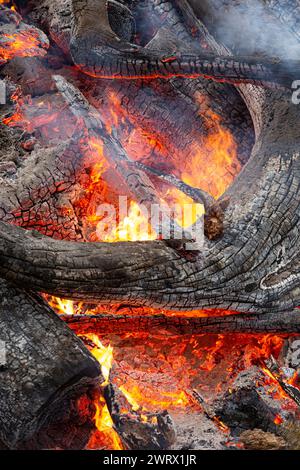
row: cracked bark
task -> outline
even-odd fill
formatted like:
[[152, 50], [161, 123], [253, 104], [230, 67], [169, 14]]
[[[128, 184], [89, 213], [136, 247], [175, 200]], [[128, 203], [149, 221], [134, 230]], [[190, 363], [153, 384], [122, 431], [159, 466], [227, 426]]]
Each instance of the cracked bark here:
[[300, 328], [300, 312], [296, 310], [291, 312], [270, 313], [258, 314], [239, 314], [227, 315], [223, 317], [184, 317], [160, 315], [153, 316], [125, 315], [112, 315], [108, 314], [63, 316], [62, 317], [72, 329], [81, 333], [96, 332], [101, 334], [139, 332], [145, 331], [154, 334], [161, 330], [166, 330], [168, 334], [181, 335], [194, 335], [208, 333], [216, 334], [221, 333], [268, 333], [273, 334], [295, 332], [299, 332]]
[[[243, 165], [249, 157], [249, 151], [253, 143], [253, 132], [252, 123], [247, 109], [234, 88], [230, 86], [202, 79], [188, 80], [181, 79], [145, 81], [107, 81], [90, 79], [86, 76], [87, 89], [84, 93], [96, 108], [101, 109], [103, 97], [114, 93], [131, 124], [138, 129], [141, 128], [146, 135], [151, 135], [168, 150], [170, 159], [174, 155], [174, 161], [180, 161], [183, 151], [188, 159], [192, 157], [192, 143], [196, 141], [200, 146], [205, 144], [205, 137], [215, 130], [215, 124], [211, 112], [219, 115], [224, 129], [228, 129], [233, 136], [237, 145], [238, 157]], [[59, 4], [45, 0], [35, 5], [31, 15], [33, 19], [45, 28], [63, 50], [68, 51], [66, 44], [70, 41], [72, 20], [71, 15], [71, 0], [66, 0]], [[181, 42], [177, 45], [177, 34], [184, 34], [184, 38], [190, 36], [190, 29], [184, 26], [170, 2], [166, 3], [164, 13], [153, 11], [152, 4], [146, 2], [146, 12], [142, 12], [146, 19], [159, 16], [159, 41], [169, 47], [170, 38], [177, 48], [186, 48], [186, 44]], [[164, 167], [166, 163], [166, 156], [154, 145], [151, 156]], [[188, 43], [189, 50], [197, 46], [198, 37]], [[150, 50], [156, 47], [153, 40], [146, 47]], [[172, 159], [168, 164], [171, 169], [174, 164]], [[178, 176], [183, 168], [177, 169]], [[122, 142], [122, 132], [120, 128], [120, 138]], [[142, 35], [143, 29], [137, 32]], [[176, 105], [170, 106], [171, 101]]]
[[[135, 304], [149, 305], [182, 310], [217, 307], [248, 312], [286, 311], [299, 305], [298, 273], [290, 270], [288, 263], [296, 256], [295, 247], [298, 243], [299, 229], [298, 211], [299, 197], [298, 185], [299, 171], [298, 140], [298, 108], [291, 104], [288, 93], [281, 91], [266, 91], [248, 87], [242, 91], [251, 110], [256, 132], [256, 142], [249, 162], [227, 192], [230, 202], [224, 217], [225, 234], [218, 242], [206, 242], [202, 252], [193, 263], [180, 258], [175, 251], [159, 242], [87, 245], [77, 244], [63, 245], [53, 240], [35, 238], [30, 234], [23, 235], [19, 228], [2, 226], [1, 272], [8, 279], [35, 289], [73, 298], [117, 303], [125, 301]], [[271, 285], [266, 285], [265, 278], [274, 272]], [[37, 257], [33, 263], [30, 258], [33, 252]]]
[[70, 406], [70, 401], [80, 397], [85, 390], [96, 385], [100, 374], [99, 365], [82, 343], [42, 300], [39, 296], [32, 295], [14, 287], [2, 280], [0, 284], [0, 340], [4, 342], [6, 350], [6, 362], [0, 369], [0, 438], [10, 448], [22, 447], [31, 438], [38, 433], [40, 429], [50, 423], [53, 416], [62, 405]]
[[151, 51], [120, 39], [111, 28], [108, 17], [106, 0], [72, 0], [74, 19], [70, 48], [74, 63], [83, 71], [91, 76], [101, 78], [128, 79], [145, 77], [170, 78], [174, 76], [192, 78], [201, 77], [208, 78], [234, 84], [241, 83], [249, 83], [273, 86], [277, 84], [290, 88], [291, 82], [299, 76], [299, 61], [287, 61], [261, 60], [257, 58], [241, 57], [226, 57], [202, 53], [197, 55], [193, 54], [170, 55], [167, 51]]
[[[183, 258], [175, 251], [161, 242], [105, 244], [72, 243], [47, 238], [36, 232], [26, 232], [18, 227], [0, 223], [0, 273], [3, 278], [29, 291], [48, 292], [62, 297], [110, 304], [124, 302], [131, 304], [154, 306], [177, 310], [187, 310], [216, 307], [255, 313], [254, 315], [241, 315], [216, 318], [183, 319], [176, 317], [135, 317], [100, 317], [99, 328], [142, 329], [172, 328], [175, 333], [240, 331], [257, 332], [276, 332], [299, 331], [298, 312], [292, 310], [300, 302], [298, 252], [300, 223], [299, 219], [300, 133], [298, 129], [299, 110], [291, 103], [289, 93], [282, 91], [267, 91], [251, 87], [240, 87], [255, 124], [256, 142], [249, 162], [227, 192], [230, 202], [224, 217], [225, 236], [216, 242], [206, 241], [203, 251], [192, 261]], [[8, 311], [20, 316], [26, 332], [26, 344], [30, 350], [36, 329], [31, 327], [31, 321], [43, 312], [44, 327], [39, 328], [39, 333], [51, 336], [53, 322], [55, 326], [54, 338], [60, 343], [50, 341], [50, 366], [38, 380], [49, 389], [49, 375], [63, 358], [51, 349], [55, 344], [64, 351], [68, 351], [65, 338], [70, 338], [73, 347], [78, 346], [80, 352], [72, 366], [67, 366], [58, 386], [58, 398], [68, 392], [69, 380], [73, 381], [75, 371], [75, 389], [80, 388], [81, 377], [88, 382], [99, 373], [94, 361], [65, 327], [36, 297], [17, 288], [9, 287], [10, 302]], [[222, 58], [214, 71], [214, 64], [199, 62], [193, 66], [193, 73], [206, 74], [208, 67], [212, 78], [239, 81], [290, 79], [282, 63], [268, 65], [269, 69], [257, 68], [257, 63], [241, 72], [239, 63], [233, 77], [231, 68], [223, 70], [224, 64], [230, 64], [230, 58]], [[29, 411], [16, 429], [6, 428], [2, 438], [13, 447], [19, 440], [29, 438], [46, 418], [40, 413], [40, 407], [49, 397], [40, 396], [31, 404], [23, 395], [21, 404]], [[155, 67], [149, 67], [148, 58], [152, 61], [153, 51], [146, 50], [142, 69], [145, 76], [174, 74], [178, 65], [177, 61], [155, 62]], [[6, 307], [0, 317], [4, 324], [5, 337], [11, 339], [20, 325], [11, 325]], [[131, 64], [131, 59], [139, 55], [122, 50], [122, 64]], [[79, 43], [73, 44], [73, 53], [87, 54], [85, 48], [89, 42], [83, 40], [83, 49], [77, 49]], [[188, 97], [187, 83], [181, 86], [174, 80], [172, 85]], [[3, 403], [13, 410], [11, 396], [4, 395]], [[186, 63], [184, 73], [191, 74], [191, 63]], [[17, 390], [17, 381], [13, 378], [11, 387]], [[29, 405], [33, 406], [34, 420], [31, 419]], [[19, 347], [17, 341], [13, 350], [14, 358]], [[130, 69], [137, 75], [140, 65], [137, 60], [137, 70]], [[67, 333], [56, 339], [61, 329]], [[22, 357], [15, 360], [20, 367]], [[109, 73], [115, 73], [115, 63]], [[28, 363], [26, 348], [24, 362]], [[285, 73], [274, 77], [274, 72]], [[82, 39], [76, 30], [76, 39]], [[88, 370], [81, 368], [87, 362]], [[24, 303], [25, 313], [19, 306]], [[120, 50], [116, 48], [114, 54], [118, 55]], [[12, 198], [8, 213], [14, 203]], [[106, 33], [111, 38], [110, 28]]]

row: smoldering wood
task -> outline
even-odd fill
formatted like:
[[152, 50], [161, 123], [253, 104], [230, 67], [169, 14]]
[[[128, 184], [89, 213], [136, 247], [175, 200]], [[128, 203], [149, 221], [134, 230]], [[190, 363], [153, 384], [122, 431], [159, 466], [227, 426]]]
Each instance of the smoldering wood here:
[[[257, 141], [248, 167], [229, 191], [231, 204], [226, 212], [224, 239], [217, 244], [206, 244], [204, 258], [208, 253], [208, 260], [191, 263], [181, 259], [175, 252], [159, 243], [109, 246], [102, 244], [94, 251], [91, 245], [84, 248], [59, 243], [56, 245], [34, 232], [30, 237], [3, 224], [1, 237], [3, 266], [1, 274], [28, 288], [62, 294], [68, 298], [70, 290], [74, 289], [74, 298], [118, 302], [125, 299], [137, 303], [181, 309], [192, 307], [221, 305], [228, 308], [235, 306], [246, 312], [251, 304], [254, 311], [265, 312], [263, 316], [251, 316], [252, 326], [249, 316], [239, 316], [244, 326], [249, 320], [249, 327], [264, 327], [266, 332], [275, 327], [285, 328], [290, 325], [298, 328], [294, 312], [285, 315], [285, 309], [294, 307], [299, 300], [297, 263], [293, 263], [292, 253], [298, 240], [298, 230], [297, 205], [299, 198], [297, 186], [299, 156], [297, 152], [299, 136], [293, 124], [298, 112], [290, 106], [288, 95], [280, 92], [276, 93], [249, 88], [244, 90], [245, 99], [253, 114], [257, 132]], [[284, 115], [288, 121], [279, 136], [275, 124]], [[221, 328], [229, 321], [225, 317], [224, 322], [217, 318], [213, 327]], [[257, 263], [257, 249], [263, 258]], [[36, 264], [31, 260], [33, 253], [37, 255]], [[122, 259], [132, 256], [132, 263]], [[236, 324], [237, 319], [230, 319], [229, 324]], [[289, 139], [296, 143], [290, 147]], [[246, 80], [253, 81], [253, 76], [249, 76]], [[250, 74], [256, 73], [254, 65]], [[110, 280], [111, 266], [114, 274]], [[274, 216], [279, 214], [283, 216], [279, 219]], [[284, 202], [288, 195], [291, 200]], [[137, 271], [133, 276], [130, 270]], [[257, 177], [254, 171], [257, 165]], [[86, 254], [88, 259], [82, 262]]]
[[132, 162], [132, 166], [140, 169], [148, 173], [156, 176], [179, 190], [191, 198], [195, 204], [196, 203], [203, 204], [205, 209], [204, 222], [204, 235], [210, 240], [215, 240], [219, 238], [223, 235], [224, 227], [223, 220], [224, 222], [224, 211], [229, 203], [229, 199], [221, 199], [217, 201], [208, 193], [199, 188], [192, 187], [185, 183], [175, 176], [171, 174], [172, 175], [165, 174], [158, 170], [139, 162]]
[[299, 408], [300, 406], [300, 391], [298, 388], [291, 384], [289, 384], [287, 378], [281, 369], [275, 358], [272, 356], [267, 360], [265, 361], [265, 365], [272, 375], [278, 382], [280, 386], [287, 395], [296, 403]]
[[[242, 57], [223, 57], [202, 53], [198, 55], [187, 55], [173, 56], [169, 61], [169, 54], [162, 51], [151, 51], [126, 41], [120, 41], [109, 23], [106, 4], [105, 0], [73, 0], [74, 23], [71, 35], [70, 47], [73, 60], [84, 72], [98, 78], [132, 78], [147, 77], [168, 78], [175, 76], [192, 78], [203, 77], [235, 84], [239, 83], [270, 84], [278, 83], [289, 87], [291, 82], [299, 75], [299, 61], [283, 61], [269, 60], [262, 61], [256, 58]], [[97, 22], [91, 11], [98, 11]]]
[[88, 387], [92, 387], [97, 384], [100, 373], [98, 362], [93, 358], [84, 345], [54, 313], [48, 305], [39, 297], [15, 288], [1, 280], [0, 313], [0, 334], [1, 344], [5, 351], [5, 360], [0, 372], [0, 438], [9, 448], [15, 448], [31, 438], [44, 426], [48, 423], [63, 403], [66, 405], [70, 400], [80, 396]]
[[270, 397], [263, 388], [259, 387], [259, 383], [262, 379], [262, 373], [256, 366], [240, 373], [233, 384], [228, 391], [220, 398], [214, 401], [213, 406], [215, 412], [219, 419], [229, 427], [233, 436], [239, 436], [244, 430], [259, 429], [267, 432], [278, 434], [278, 427], [274, 421], [277, 415], [283, 413], [281, 405]]
[[[98, 81], [85, 76], [90, 88], [91, 98], [99, 95], [99, 106], [104, 86], [109, 94], [112, 90], [122, 98], [122, 103], [131, 119], [135, 121], [137, 126], [147, 129], [147, 124], [152, 128], [154, 133], [163, 128], [163, 133], [159, 135], [159, 140], [169, 147], [175, 136], [180, 135], [180, 139], [176, 138], [176, 145], [172, 145], [172, 151], [180, 156], [180, 151], [185, 151], [191, 140], [195, 139], [200, 142], [214, 124], [211, 119], [210, 109], [222, 118], [222, 125], [232, 133], [238, 146], [238, 157], [243, 164], [248, 160], [250, 148], [253, 144], [253, 131], [251, 118], [241, 98], [234, 88], [227, 85], [201, 79], [185, 80], [175, 78], [169, 81], [154, 80], [140, 86], [140, 82], [130, 80], [126, 82]], [[69, 44], [71, 35], [72, 15], [71, 0], [55, 3], [44, 0], [35, 4], [30, 16], [37, 24], [41, 25], [63, 51], [69, 52]], [[186, 28], [173, 6], [168, 3], [165, 11], [161, 11], [159, 6], [149, 3], [143, 5], [143, 16], [156, 18], [167, 19], [169, 29], [164, 28], [163, 33], [158, 36], [161, 44], [169, 43], [169, 36], [172, 29], [172, 41], [179, 50], [186, 50], [187, 44], [177, 43], [177, 36], [181, 37], [185, 28], [184, 36], [188, 41], [188, 47], [198, 47], [198, 41], [205, 44], [205, 50], [212, 50], [203, 33], [191, 43], [191, 27]], [[168, 102], [164, 100], [164, 95], [174, 99], [179, 110], [174, 121], [174, 113], [166, 115], [166, 109]], [[155, 103], [155, 110], [147, 105], [149, 98], [149, 91]], [[155, 159], [163, 160], [157, 149], [153, 149]], [[153, 46], [151, 42], [146, 46], [150, 51]], [[210, 108], [205, 107], [205, 102], [210, 102]], [[192, 30], [196, 31], [194, 22]], [[137, 32], [142, 34], [143, 29]]]
[[[103, 392], [111, 416], [114, 424], [115, 429], [118, 433], [127, 450], [161, 450], [169, 448], [175, 441], [176, 435], [173, 423], [171, 418], [167, 411], [154, 413], [149, 413], [142, 411], [133, 411], [127, 400], [120, 390], [116, 388], [112, 383], [105, 387]], [[122, 408], [129, 409], [127, 413], [121, 410]]]
[[132, 167], [139, 168], [144, 171], [154, 175], [170, 184], [170, 185], [175, 187], [191, 198], [195, 202], [204, 204], [205, 209], [209, 209], [209, 208], [216, 200], [208, 193], [198, 188], [192, 187], [185, 183], [175, 176], [171, 175], [165, 174], [158, 170], [142, 163], [135, 161], [131, 163]]
[[0, 5], [0, 45], [1, 49], [0, 66], [6, 63], [10, 58], [10, 43], [14, 41], [17, 38], [28, 37], [30, 34], [36, 41], [29, 42], [28, 44], [24, 43], [28, 49], [28, 51], [22, 47], [13, 53], [17, 56], [26, 56], [27, 53], [33, 56], [44, 56], [49, 45], [48, 38], [41, 30], [27, 24], [22, 21], [22, 17], [16, 12], [7, 8], [3, 5]]
[[[292, 150], [284, 158], [278, 148], [283, 148], [277, 139], [274, 147], [274, 135], [276, 131], [268, 117], [275, 107], [279, 115], [284, 114], [286, 127], [281, 133], [283, 140], [288, 134], [293, 142], [297, 142], [297, 131], [295, 127], [297, 108], [292, 107], [288, 96], [281, 92], [266, 92], [252, 88], [242, 91], [247, 103], [251, 107], [251, 101], [257, 103], [256, 109], [251, 109], [257, 131], [257, 143], [253, 151], [251, 160], [227, 192], [230, 197], [230, 203], [225, 213], [224, 221], [225, 235], [219, 242], [205, 246], [201, 258], [192, 263], [185, 265], [188, 279], [193, 279], [189, 287], [183, 282], [176, 294], [177, 284], [176, 278], [179, 271], [185, 277], [180, 259], [175, 259], [167, 266], [161, 263], [163, 257], [158, 265], [154, 262], [154, 271], [158, 270], [159, 279], [155, 286], [155, 292], [149, 292], [150, 299], [142, 299], [141, 290], [146, 298], [150, 286], [147, 280], [139, 275], [139, 287], [129, 294], [130, 286], [127, 282], [127, 296], [133, 301], [151, 304], [153, 299], [154, 305], [183, 309], [220, 306], [243, 311], [284, 311], [297, 305], [297, 276], [290, 277], [286, 268], [286, 276], [291, 282], [285, 282], [282, 287], [275, 283], [272, 287], [264, 285], [264, 278], [281, 250], [281, 243], [285, 245], [285, 259], [289, 258], [288, 254], [297, 237], [297, 223], [287, 222], [294, 220], [297, 195], [296, 187], [288, 187], [292, 177], [290, 173], [297, 175], [297, 161]], [[274, 220], [273, 207], [281, 207], [280, 213], [285, 215], [285, 223], [280, 223], [280, 231], [270, 221]], [[269, 255], [256, 267], [256, 251], [258, 247], [268, 251]], [[276, 231], [277, 242], [268, 249], [272, 230]], [[115, 297], [111, 289], [109, 293], [112, 302], [125, 300], [123, 295]], [[284, 194], [289, 193], [294, 203], [287, 205]], [[146, 278], [153, 278], [153, 270], [146, 268]], [[273, 200], [272, 205], [265, 205], [263, 210], [262, 200]], [[282, 163], [288, 158], [294, 163], [289, 167]], [[148, 259], [152, 257], [152, 245], [148, 244]], [[257, 228], [256, 220], [258, 216], [264, 221]], [[171, 277], [162, 273], [166, 269], [172, 273]], [[108, 247], [117, 253], [118, 246]], [[172, 257], [174, 252], [170, 251], [166, 255]], [[128, 274], [128, 267], [121, 272]], [[168, 279], [166, 288], [163, 278]], [[280, 164], [280, 172], [275, 170]], [[220, 272], [220, 262], [224, 267]], [[244, 241], [239, 237], [243, 233]], [[140, 249], [136, 246], [136, 253]], [[253, 174], [257, 175], [254, 181]], [[291, 238], [293, 242], [289, 245]]]
[[205, 317], [187, 317], [160, 315], [151, 316], [139, 315], [127, 315], [103, 313], [94, 315], [88, 314], [62, 315], [63, 320], [72, 328], [76, 331], [87, 332], [97, 331], [99, 334], [104, 333], [111, 333], [115, 332], [119, 333], [136, 332], [144, 331], [152, 333], [156, 333], [160, 330], [166, 330], [169, 334], [182, 335], [186, 334], [219, 333], [225, 332], [230, 333], [268, 333], [272, 334], [281, 333], [292, 333], [299, 332], [300, 326], [299, 311], [292, 312], [253, 314], [249, 315], [243, 314], [235, 314], [217, 317], [209, 314]]
[[[68, 104], [72, 112], [77, 118], [83, 121], [88, 132], [89, 138], [99, 138], [104, 145], [104, 155], [114, 169], [122, 178], [128, 187], [129, 191], [141, 207], [146, 207], [147, 211], [145, 215], [151, 214], [151, 207], [155, 206], [160, 207], [163, 215], [161, 223], [159, 219], [155, 225], [153, 218], [152, 228], [156, 232], [158, 237], [171, 233], [170, 238], [178, 238], [182, 239], [183, 230], [169, 213], [168, 208], [161, 204], [161, 200], [147, 174], [138, 168], [134, 169], [126, 152], [119, 140], [117, 135], [113, 132], [109, 133], [96, 109], [92, 107], [81, 93], [61, 76], [54, 76], [53, 78], [58, 89]], [[192, 241], [192, 237], [187, 228], [184, 235], [188, 239]]]
[[60, 401], [60, 405], [53, 410], [49, 419], [32, 438], [19, 444], [16, 450], [83, 450], [87, 447], [91, 437], [95, 431], [95, 424], [94, 420], [96, 411], [95, 406], [95, 398], [99, 392], [97, 387], [90, 384], [81, 387], [80, 393], [75, 393], [65, 397]]
[[200, 406], [203, 411], [203, 412], [207, 418], [214, 422], [217, 427], [223, 432], [228, 432], [229, 430], [225, 424], [221, 422], [216, 413], [214, 409], [201, 395], [197, 390], [193, 390], [193, 391], [192, 395], [194, 399]]

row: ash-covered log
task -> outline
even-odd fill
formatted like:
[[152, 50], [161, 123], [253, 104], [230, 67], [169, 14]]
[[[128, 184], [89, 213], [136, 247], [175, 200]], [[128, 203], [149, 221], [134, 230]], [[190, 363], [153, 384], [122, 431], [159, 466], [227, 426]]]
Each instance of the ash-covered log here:
[[224, 396], [214, 402], [214, 408], [215, 412], [219, 419], [229, 427], [233, 436], [239, 436], [243, 431], [256, 429], [260, 429], [266, 432], [277, 433], [278, 427], [275, 423], [277, 415], [281, 414], [288, 418], [290, 412], [283, 411], [280, 403], [273, 400], [266, 392], [263, 387], [258, 386], [262, 380], [262, 373], [256, 366], [251, 369], [241, 372], [230, 389], [226, 392]]
[[43, 427], [45, 428], [60, 408], [64, 408], [96, 384], [101, 373], [98, 362], [94, 359], [84, 345], [44, 302], [40, 297], [15, 288], [1, 280], [0, 287], [0, 338], [1, 342], [0, 397], [0, 438], [9, 448], [24, 447], [24, 442], [31, 439]]

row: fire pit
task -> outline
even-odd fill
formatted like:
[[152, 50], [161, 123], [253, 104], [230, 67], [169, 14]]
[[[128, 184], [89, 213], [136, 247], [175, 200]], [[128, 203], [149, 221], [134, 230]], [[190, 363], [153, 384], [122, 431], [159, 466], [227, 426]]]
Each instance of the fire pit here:
[[[283, 51], [278, 60], [267, 59], [265, 34], [256, 32], [255, 51], [250, 43], [233, 44], [231, 35], [222, 37], [218, 9], [224, 0], [200, 3], [189, 0], [155, 1], [117, 0], [0, 1], [0, 180], [0, 447], [12, 449], [172, 449], [297, 449], [300, 399], [300, 306], [298, 261], [299, 227], [298, 108], [293, 102], [289, 88], [300, 67]], [[297, 50], [298, 23], [293, 24], [266, 0], [260, 4], [262, 18], [268, 20], [271, 35], [283, 31], [292, 50]], [[250, 4], [241, 11], [233, 0], [224, 14], [225, 25], [234, 12], [250, 24], [258, 11]]]

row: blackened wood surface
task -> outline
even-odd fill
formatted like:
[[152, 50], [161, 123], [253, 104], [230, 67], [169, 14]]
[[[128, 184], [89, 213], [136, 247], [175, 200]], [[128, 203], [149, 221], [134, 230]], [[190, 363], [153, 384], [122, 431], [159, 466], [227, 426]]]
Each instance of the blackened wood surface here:
[[98, 363], [90, 354], [83, 344], [73, 333], [39, 297], [28, 294], [1, 281], [0, 286], [0, 339], [6, 350], [6, 363], [0, 368], [0, 439], [10, 447], [15, 447], [19, 442], [30, 438], [46, 422], [62, 400], [66, 400], [68, 394], [73, 395], [86, 387], [88, 383], [94, 383], [100, 373]]

